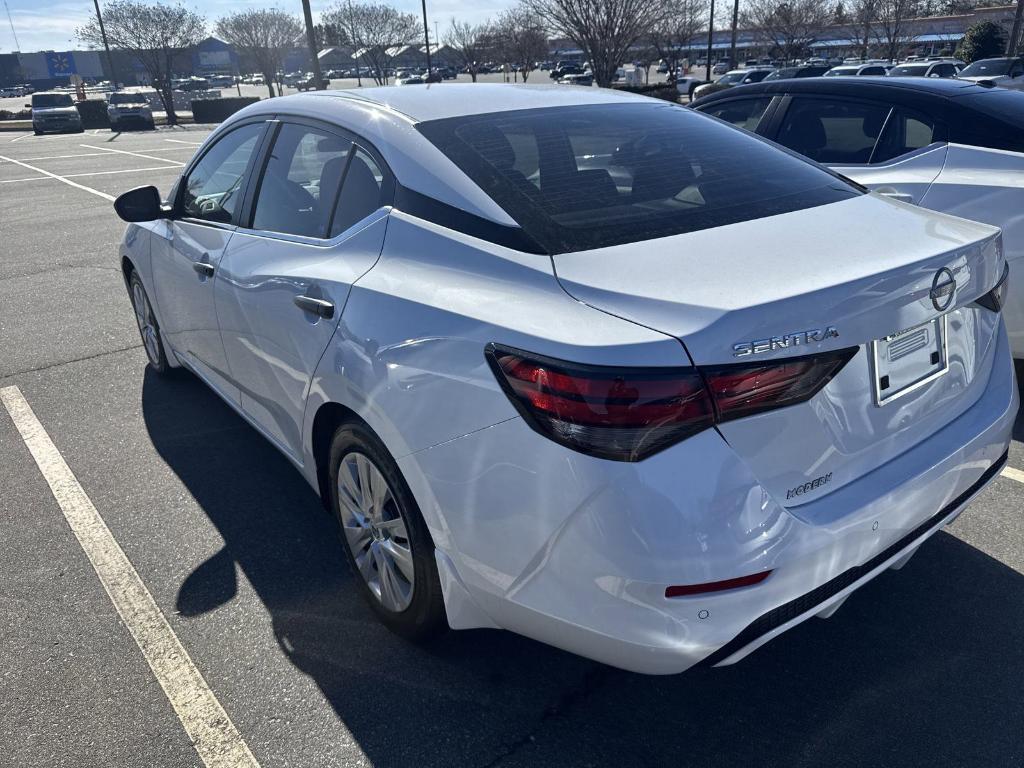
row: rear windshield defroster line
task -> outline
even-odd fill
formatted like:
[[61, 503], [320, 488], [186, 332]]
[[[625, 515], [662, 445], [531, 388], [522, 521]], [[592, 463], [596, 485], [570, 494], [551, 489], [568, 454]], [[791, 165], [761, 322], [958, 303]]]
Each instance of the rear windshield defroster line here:
[[760, 138], [683, 107], [653, 102], [542, 108], [467, 116], [419, 123], [417, 128], [520, 225], [525, 236], [551, 254], [580, 251], [696, 231], [838, 202], [863, 193], [835, 175]]

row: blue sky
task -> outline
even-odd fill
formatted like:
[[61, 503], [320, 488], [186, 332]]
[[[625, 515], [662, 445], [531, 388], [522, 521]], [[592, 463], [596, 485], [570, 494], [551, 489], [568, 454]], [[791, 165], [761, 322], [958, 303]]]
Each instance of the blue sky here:
[[[75, 37], [75, 29], [94, 13], [93, 0], [6, 0], [21, 49], [25, 52], [44, 50], [65, 50], [82, 47]], [[427, 0], [428, 17], [434, 34], [433, 22], [437, 22], [442, 35], [452, 16], [475, 23], [479, 23], [511, 4], [511, 0], [494, 0], [481, 9], [482, 4], [466, 0]], [[205, 0], [201, 3], [185, 2], [186, 7], [200, 8], [212, 25], [216, 18], [232, 11], [255, 7], [275, 6], [301, 15], [301, 0], [280, 0], [276, 3], [256, 4], [239, 0]], [[0, 14], [0, 53], [9, 53], [16, 49], [6, 14]], [[392, 0], [393, 5], [404, 11], [421, 14], [420, 0]], [[311, 0], [314, 18], [318, 18], [318, 12], [327, 9], [336, 0]]]

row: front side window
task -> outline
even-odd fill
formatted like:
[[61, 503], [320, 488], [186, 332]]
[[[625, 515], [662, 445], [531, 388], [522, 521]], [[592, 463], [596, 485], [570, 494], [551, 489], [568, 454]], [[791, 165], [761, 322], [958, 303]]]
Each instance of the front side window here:
[[856, 188], [824, 170], [789, 155], [747, 133], [734, 130], [692, 110], [668, 104], [614, 104], [532, 109], [427, 121], [416, 127], [522, 226], [523, 231], [549, 253], [586, 250], [705, 229], [830, 203], [861, 194]]
[[242, 185], [249, 162], [264, 129], [264, 123], [252, 123], [231, 131], [221, 138], [199, 161], [188, 174], [182, 186], [182, 212], [187, 217], [222, 223], [233, 222], [242, 194]]
[[772, 100], [767, 98], [738, 99], [712, 105], [702, 111], [751, 132], [755, 132], [763, 115]]
[[275, 141], [258, 188], [252, 228], [288, 234], [319, 238], [327, 237], [332, 212], [352, 145], [352, 141], [306, 126], [286, 122], [281, 128]]
[[821, 163], [844, 164], [861, 164], [869, 162], [876, 142], [890, 110], [886, 105], [831, 99], [798, 98], [791, 102], [776, 139], [781, 144]]

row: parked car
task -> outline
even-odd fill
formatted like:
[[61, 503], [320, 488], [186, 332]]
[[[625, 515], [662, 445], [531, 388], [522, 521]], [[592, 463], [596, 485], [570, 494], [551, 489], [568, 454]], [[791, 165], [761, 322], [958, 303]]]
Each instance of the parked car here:
[[146, 95], [138, 92], [122, 91], [111, 93], [107, 100], [107, 113], [110, 126], [112, 131], [119, 131], [131, 126], [155, 129], [155, 125], [152, 110]]
[[729, 64], [726, 62], [719, 62], [713, 66], [712, 70], [712, 74], [719, 75], [723, 75], [729, 72]]
[[816, 81], [767, 82], [699, 101], [693, 107], [770, 138], [884, 195], [946, 213], [999, 226], [1010, 271], [1006, 303], [1003, 312], [1015, 358], [1024, 357], [1024, 209], [1024, 93], [950, 79], [829, 78]]
[[888, 73], [888, 77], [918, 77], [941, 78], [951, 78], [956, 77], [960, 69], [958, 65], [951, 61], [942, 61], [903, 63], [891, 68]]
[[795, 79], [817, 77], [822, 76], [832, 68], [827, 65], [801, 65], [799, 66], [784, 67], [775, 70], [768, 75], [765, 79], [770, 80]]
[[425, 84], [426, 81], [422, 75], [404, 73], [393, 81], [396, 86], [408, 85]]
[[958, 73], [957, 77], [962, 80], [977, 82], [985, 81], [1001, 87], [1024, 91], [1024, 58], [1018, 57], [997, 58], [978, 60], [967, 66]]
[[680, 75], [675, 80], [675, 84], [679, 93], [687, 95], [693, 101], [695, 90], [700, 86], [710, 82], [701, 77], [693, 75]]
[[550, 78], [557, 81], [569, 75], [574, 75], [583, 74], [583, 68], [579, 65], [571, 63], [559, 63], [554, 69], [550, 70], [549, 75]]
[[[294, 86], [297, 90], [302, 91], [317, 90], [316, 79], [311, 75], [303, 79], [297, 80], [294, 84]], [[321, 89], [326, 89], [330, 87], [330, 82], [329, 78], [321, 77], [320, 84]]]
[[84, 132], [81, 116], [70, 94], [54, 92], [41, 92], [32, 94], [31, 103], [24, 106], [31, 109], [33, 133], [38, 135], [48, 132]]
[[759, 82], [767, 77], [773, 70], [769, 68], [750, 68], [729, 71], [717, 81], [697, 86], [691, 94], [691, 98], [697, 98], [740, 85]]
[[581, 73], [579, 74], [568, 74], [560, 78], [556, 83], [563, 85], [569, 85], [589, 87], [593, 85], [594, 79], [592, 74], [588, 73]]
[[477, 84], [433, 89], [371, 88], [260, 101], [236, 113], [215, 129], [185, 168], [165, 208], [154, 186], [126, 192], [114, 205], [128, 226], [118, 254], [153, 375], [184, 365], [286, 455], [334, 514], [357, 588], [383, 623], [407, 637], [428, 638], [445, 628], [502, 627], [630, 671], [661, 673], [736, 661], [779, 633], [815, 615], [830, 616], [857, 587], [909, 558], [925, 540], [955, 518], [1004, 465], [1019, 402], [999, 305], [1005, 265], [997, 229], [871, 195], [826, 169], [692, 110], [620, 92]]
[[828, 77], [859, 76], [884, 76], [888, 73], [886, 66], [880, 63], [862, 63], [864, 64], [844, 65], [834, 66], [822, 75]]

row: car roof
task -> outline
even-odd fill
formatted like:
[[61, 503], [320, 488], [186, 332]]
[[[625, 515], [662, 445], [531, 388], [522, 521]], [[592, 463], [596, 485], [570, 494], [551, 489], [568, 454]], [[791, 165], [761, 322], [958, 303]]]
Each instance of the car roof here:
[[745, 94], [808, 93], [822, 93], [885, 97], [887, 91], [891, 94], [892, 89], [906, 90], [952, 98], [990, 91], [992, 89], [973, 82], [951, 78], [894, 78], [879, 76], [862, 76], [855, 78], [825, 78], [781, 79], [739, 86], [704, 97], [697, 102], [704, 103], [738, 97]]
[[[399, 113], [414, 122], [525, 109], [592, 104], [602, 104], [644, 100], [636, 95], [607, 89], [574, 90], [553, 84], [543, 85], [484, 83], [446, 83], [425, 85], [421, 87], [395, 87], [389, 86], [342, 90], [318, 91], [304, 95], [323, 100], [322, 108], [330, 112], [330, 100], [357, 101], [364, 105]], [[267, 111], [274, 111], [274, 105], [282, 103], [278, 100], [266, 100]]]

